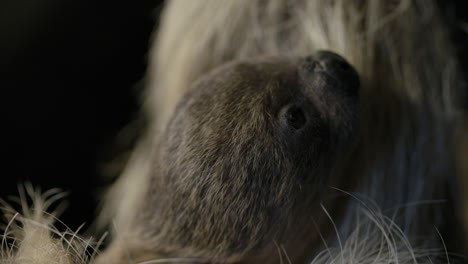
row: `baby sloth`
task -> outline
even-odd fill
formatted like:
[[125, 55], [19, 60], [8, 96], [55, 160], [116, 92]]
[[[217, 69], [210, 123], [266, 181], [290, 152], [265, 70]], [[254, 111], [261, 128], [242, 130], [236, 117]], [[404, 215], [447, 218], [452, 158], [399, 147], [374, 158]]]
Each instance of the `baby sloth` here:
[[0, 263], [146, 264], [157, 263], [222, 264], [444, 263], [466, 263], [466, 219], [462, 218], [467, 204], [462, 198], [464, 179], [468, 179], [465, 161], [467, 150], [462, 147], [466, 137], [467, 112], [461, 106], [466, 90], [465, 82], [451, 38], [451, 29], [435, 0], [376, 1], [372, 0], [264, 0], [200, 1], [172, 0], [166, 2], [150, 53], [142, 113], [147, 123], [122, 172], [105, 197], [96, 226], [112, 232], [111, 238], [102, 253], [88, 255], [89, 242], [68, 231], [62, 234], [51, 228], [57, 239], [49, 233], [52, 216], [38, 214], [61, 195], [50, 191], [39, 197], [31, 186], [28, 191], [35, 204], [21, 215], [10, 209], [4, 242], [0, 248]]
[[[319, 222], [321, 217], [319, 204], [323, 199], [324, 191], [333, 177], [333, 168], [353, 133], [358, 95], [359, 79], [355, 69], [341, 57], [331, 52], [321, 51], [311, 56], [296, 58], [277, 57], [229, 63], [202, 77], [187, 91], [178, 104], [156, 148], [149, 187], [136, 222], [151, 229], [141, 230], [148, 252], [155, 252], [164, 257], [189, 256], [210, 263], [244, 262], [253, 263], [265, 263], [262, 257], [277, 259], [275, 243], [286, 246], [290, 258], [302, 258], [301, 248], [310, 248], [317, 238], [311, 221]], [[295, 239], [286, 242], [286, 237]]]
[[95, 261], [99, 263], [210, 263], [264, 264], [287, 263], [436, 263], [449, 258], [443, 248], [457, 253], [461, 231], [457, 230], [459, 192], [456, 177], [461, 176], [455, 163], [455, 135], [462, 121], [458, 103], [463, 82], [446, 27], [434, 1], [418, 0], [385, 1], [307, 0], [275, 0], [195, 1], [171, 0], [165, 6], [150, 54], [143, 113], [149, 124], [133, 150], [124, 170], [107, 194], [98, 220], [100, 225], [113, 231], [112, 241]]

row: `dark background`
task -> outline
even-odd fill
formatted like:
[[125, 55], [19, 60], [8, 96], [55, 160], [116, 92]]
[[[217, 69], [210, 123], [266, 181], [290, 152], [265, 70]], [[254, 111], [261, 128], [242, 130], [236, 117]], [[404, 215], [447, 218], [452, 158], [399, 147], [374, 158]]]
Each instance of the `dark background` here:
[[97, 195], [104, 182], [101, 176], [104, 170], [103, 165], [112, 158], [109, 150], [113, 149], [117, 133], [132, 120], [138, 117], [140, 88], [146, 65], [150, 36], [157, 20], [157, 14], [162, 1], [152, 0], [135, 1], [35, 0], [0, 0], [0, 84], [1, 126], [0, 197], [5, 199], [9, 195], [17, 195], [17, 184], [26, 180], [45, 189], [58, 187], [70, 192], [67, 199], [70, 203], [67, 210], [60, 218], [74, 230], [83, 222], [90, 223], [93, 218]]
[[[155, 26], [162, 1], [153, 0], [125, 1], [47, 0], [0, 0], [0, 89], [1, 121], [0, 197], [17, 194], [17, 184], [26, 180], [45, 189], [56, 187], [69, 191], [69, 208], [60, 218], [74, 230], [84, 222], [90, 223], [94, 215], [97, 194], [105, 182], [102, 178], [104, 164], [111, 159], [118, 131], [138, 117], [139, 93], [146, 65], [150, 35]], [[461, 0], [453, 1], [441, 1], [450, 23], [458, 23], [462, 20], [467, 21], [467, 14]], [[459, 30], [453, 36], [459, 48], [460, 56], [467, 59], [467, 34]], [[456, 8], [449, 8], [452, 3]]]

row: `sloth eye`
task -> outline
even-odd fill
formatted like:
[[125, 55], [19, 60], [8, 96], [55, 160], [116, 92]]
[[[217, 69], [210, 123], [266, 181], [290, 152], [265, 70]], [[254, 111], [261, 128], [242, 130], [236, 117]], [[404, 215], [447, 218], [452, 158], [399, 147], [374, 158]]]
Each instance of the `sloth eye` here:
[[282, 112], [280, 118], [283, 124], [284, 124], [296, 130], [300, 129], [306, 124], [307, 120], [304, 113], [303, 109], [301, 107], [294, 105], [289, 105], [291, 106], [287, 106], [280, 112]]

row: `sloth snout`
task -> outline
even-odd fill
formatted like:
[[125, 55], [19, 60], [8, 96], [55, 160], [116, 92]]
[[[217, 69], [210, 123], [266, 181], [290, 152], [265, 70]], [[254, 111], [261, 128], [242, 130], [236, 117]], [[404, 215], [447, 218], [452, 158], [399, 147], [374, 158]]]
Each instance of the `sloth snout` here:
[[340, 84], [338, 85], [348, 96], [357, 96], [358, 91], [360, 84], [359, 77], [357, 72], [352, 65], [347, 62], [344, 58], [337, 54], [329, 51], [319, 51], [313, 55], [304, 57], [302, 60], [302, 66], [304, 70], [313, 75], [316, 74], [325, 74], [336, 80]]

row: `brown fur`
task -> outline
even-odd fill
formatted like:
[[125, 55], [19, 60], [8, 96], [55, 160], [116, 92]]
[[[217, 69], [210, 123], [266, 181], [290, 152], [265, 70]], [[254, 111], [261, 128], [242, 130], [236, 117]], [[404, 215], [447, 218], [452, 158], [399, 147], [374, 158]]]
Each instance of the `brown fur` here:
[[[273, 58], [231, 63], [198, 80], [182, 99], [155, 149], [150, 187], [136, 220], [144, 227], [151, 226], [152, 230], [135, 228], [134, 232], [139, 232], [143, 241], [148, 241], [152, 246], [148, 250], [164, 256], [191, 256], [214, 262], [245, 262], [251, 258], [272, 263], [272, 256], [276, 255], [275, 242], [285, 246], [292, 259], [304, 258], [304, 250], [317, 244], [319, 238], [314, 230], [313, 221], [323, 223], [325, 216], [317, 202], [325, 200], [327, 191], [323, 186], [340, 185], [333, 176], [333, 169], [345, 152], [355, 124], [358, 81], [357, 74], [345, 61], [333, 54], [320, 52], [315, 57], [301, 58]], [[290, 110], [299, 109], [305, 120], [298, 130], [290, 125], [286, 116]], [[326, 69], [315, 72], [313, 63], [322, 63]], [[336, 64], [344, 69], [335, 69]]]

